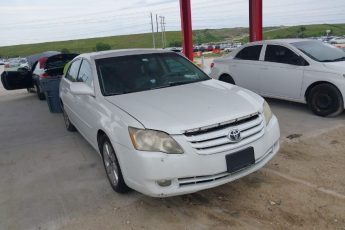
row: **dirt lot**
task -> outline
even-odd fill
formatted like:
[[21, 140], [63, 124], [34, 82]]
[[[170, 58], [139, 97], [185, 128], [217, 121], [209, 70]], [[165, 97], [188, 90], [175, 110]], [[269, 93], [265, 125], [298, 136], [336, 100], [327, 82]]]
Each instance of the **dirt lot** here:
[[110, 203], [104, 207], [88, 212], [64, 225], [62, 229], [98, 229], [101, 225], [103, 229], [116, 229], [121, 226], [121, 229], [267, 229], [345, 229], [345, 182], [344, 177], [345, 151], [345, 128], [340, 128], [312, 138], [297, 138], [284, 142], [280, 154], [262, 170], [247, 177], [230, 184], [213, 189], [189, 195], [164, 199], [157, 199], [145, 197], [141, 197], [136, 201], [124, 207], [118, 207]]
[[280, 153], [263, 169], [244, 178], [223, 186], [189, 195], [162, 199], [150, 198], [133, 191], [126, 195], [120, 195], [113, 192], [108, 184], [100, 158], [85, 140], [77, 133], [69, 133], [64, 129], [63, 120], [60, 114], [49, 114], [46, 102], [38, 101], [34, 94], [29, 94], [24, 91], [14, 91], [9, 94], [0, 87], [0, 229], [8, 230], [79, 229], [241, 229], [345, 229], [345, 130], [344, 115], [337, 118], [327, 119], [314, 116], [302, 105], [272, 100], [268, 100], [279, 119], [282, 131], [282, 145]]

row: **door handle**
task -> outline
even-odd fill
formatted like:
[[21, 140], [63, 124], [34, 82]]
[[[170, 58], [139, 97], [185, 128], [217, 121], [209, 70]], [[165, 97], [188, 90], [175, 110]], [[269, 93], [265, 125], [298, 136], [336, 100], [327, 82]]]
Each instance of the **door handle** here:
[[264, 70], [268, 70], [268, 67], [262, 67], [259, 69]]

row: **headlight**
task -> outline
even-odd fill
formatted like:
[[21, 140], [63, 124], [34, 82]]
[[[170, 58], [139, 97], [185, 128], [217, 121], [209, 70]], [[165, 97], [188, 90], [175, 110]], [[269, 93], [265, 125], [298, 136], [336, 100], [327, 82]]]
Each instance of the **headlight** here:
[[182, 154], [183, 150], [177, 142], [169, 135], [163, 132], [159, 131], [152, 130], [140, 129], [129, 127], [129, 132], [131, 139], [133, 145], [135, 149], [142, 151], [161, 152], [167, 153], [170, 154]]
[[271, 110], [270, 107], [266, 101], [264, 101], [263, 108], [263, 113], [265, 118], [266, 124], [267, 125], [270, 121], [273, 115]]

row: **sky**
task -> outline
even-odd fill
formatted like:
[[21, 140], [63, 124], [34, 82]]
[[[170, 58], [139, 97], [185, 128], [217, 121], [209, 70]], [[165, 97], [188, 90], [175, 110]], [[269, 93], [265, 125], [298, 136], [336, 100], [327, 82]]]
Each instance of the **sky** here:
[[[51, 41], [69, 40], [83, 38], [110, 36], [115, 35], [151, 32], [151, 26], [150, 11], [154, 15], [165, 16], [166, 30], [180, 30], [180, 21], [179, 0], [75, 0], [61, 0], [57, 1], [47, 0], [0, 0], [0, 46], [35, 43]], [[263, 0], [263, 26], [269, 26], [332, 23], [345, 23], [345, 0]], [[192, 24], [194, 29], [217, 28], [248, 27], [248, 0], [192, 0]]]

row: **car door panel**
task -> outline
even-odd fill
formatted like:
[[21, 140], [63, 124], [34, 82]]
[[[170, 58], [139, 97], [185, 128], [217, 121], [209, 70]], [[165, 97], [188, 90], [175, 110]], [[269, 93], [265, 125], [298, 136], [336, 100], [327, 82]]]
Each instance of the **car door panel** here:
[[260, 70], [260, 94], [267, 96], [275, 96], [283, 98], [287, 98], [296, 99], [300, 98], [302, 82], [303, 80], [303, 76], [304, 68], [299, 66], [295, 66], [284, 64], [275, 63], [271, 63], [267, 65]]
[[233, 78], [235, 82], [236, 85], [243, 87], [255, 92], [258, 92], [259, 88], [258, 89], [259, 81], [259, 74], [258, 76], [259, 69], [261, 65], [259, 61], [246, 61], [242, 60], [240, 61], [234, 61], [234, 64], [230, 65], [229, 68], [229, 72]]
[[22, 71], [6, 71], [1, 74], [1, 81], [3, 85], [3, 87], [7, 90], [12, 90], [21, 89], [32, 88], [33, 86], [32, 74], [30, 71], [24, 70]]
[[245, 47], [237, 53], [235, 57], [232, 61], [230, 65], [228, 66], [229, 70], [228, 70], [235, 82], [235, 84], [253, 91], [258, 93], [259, 87], [259, 77], [258, 73], [261, 66], [260, 56], [261, 56], [263, 46], [261, 45], [256, 45]]
[[[79, 126], [80, 132], [84, 133], [84, 137], [90, 141], [94, 140], [93, 136], [94, 130], [94, 122], [97, 118], [97, 114], [96, 114], [94, 109], [97, 105], [95, 97], [90, 95], [74, 95], [74, 107], [77, 118], [79, 122]], [[77, 78], [77, 82], [81, 82], [87, 85], [88, 87], [93, 88], [93, 77], [91, 71], [91, 67], [88, 61], [83, 60]]]
[[281, 98], [292, 99], [299, 99], [301, 96], [301, 90], [303, 79], [304, 69], [303, 65], [299, 64], [298, 60], [300, 57], [287, 47], [279, 45], [272, 45], [268, 44], [265, 48], [265, 60], [262, 64], [262, 66], [259, 71], [260, 86], [258, 87], [260, 88], [259, 92], [261, 95]]

